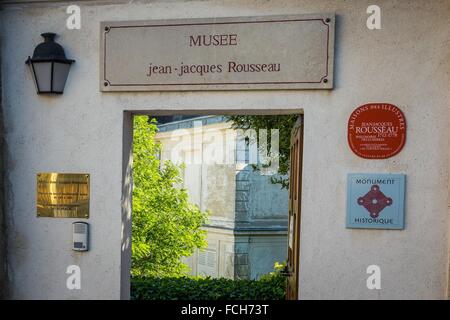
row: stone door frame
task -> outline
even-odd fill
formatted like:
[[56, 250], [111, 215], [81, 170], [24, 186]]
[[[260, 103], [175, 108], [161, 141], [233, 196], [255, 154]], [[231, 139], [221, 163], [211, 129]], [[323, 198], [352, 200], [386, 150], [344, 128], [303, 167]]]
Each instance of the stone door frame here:
[[132, 156], [133, 136], [133, 117], [136, 115], [150, 115], [154, 116], [173, 115], [209, 115], [214, 114], [219, 115], [279, 115], [296, 114], [301, 115], [304, 113], [302, 108], [294, 109], [214, 109], [198, 109], [194, 108], [190, 109], [164, 110], [159, 109], [151, 110], [128, 110], [123, 112], [122, 155], [122, 186], [121, 209], [121, 252], [120, 285], [120, 299], [125, 300], [130, 300], [130, 279], [131, 257], [131, 246], [132, 188], [132, 166], [133, 160]]

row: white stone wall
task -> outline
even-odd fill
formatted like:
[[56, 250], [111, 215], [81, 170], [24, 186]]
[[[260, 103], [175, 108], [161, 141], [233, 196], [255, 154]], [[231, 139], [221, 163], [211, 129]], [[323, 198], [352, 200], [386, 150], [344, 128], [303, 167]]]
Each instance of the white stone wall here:
[[[231, 0], [227, 1], [157, 1], [106, 6], [82, 4], [82, 30], [65, 30], [65, 5], [57, 4], [7, 7], [1, 12], [3, 96], [7, 153], [6, 183], [9, 187], [6, 207], [8, 218], [8, 259], [12, 298], [58, 298], [67, 299], [120, 298], [121, 280], [121, 251], [122, 143], [124, 110], [146, 112], [194, 110], [198, 112], [222, 114], [229, 110], [258, 113], [269, 109], [273, 112], [302, 111], [305, 119], [302, 205], [300, 299], [334, 298], [380, 299], [425, 298], [439, 299], [446, 297], [448, 273], [448, 150], [449, 64], [448, 38], [450, 6], [448, 0], [380, 0], [376, 2], [382, 9], [382, 30], [371, 31], [365, 26], [369, 1], [285, 0]], [[240, 16], [322, 12], [336, 12], [335, 87], [333, 91], [268, 91], [140, 93], [99, 93], [99, 21], [110, 20], [164, 19], [199, 17]], [[407, 173], [406, 229], [402, 231], [376, 230], [350, 230], [345, 228], [346, 194], [346, 176], [348, 172]], [[40, 171], [87, 172], [91, 173], [91, 252], [81, 254], [70, 251], [71, 220], [35, 218], [35, 174]], [[370, 161], [356, 157], [347, 147], [346, 128], [349, 115], [359, 105], [373, 101], [393, 103], [402, 109], [408, 122], [407, 143], [401, 154], [387, 160]], [[56, 30], [68, 56], [77, 60], [70, 72], [64, 95], [60, 97], [37, 96], [24, 61], [41, 40], [39, 33]], [[65, 286], [66, 266], [76, 264], [82, 268], [82, 290], [69, 291]], [[382, 290], [367, 290], [365, 269], [372, 264], [380, 265], [382, 272]]]
[[[236, 184], [236, 166], [234, 162], [236, 137], [229, 123], [224, 122], [201, 126], [201, 120], [192, 120], [197, 122], [200, 127], [190, 128], [184, 128], [167, 131], [162, 130], [155, 135], [155, 140], [162, 145], [160, 158], [162, 162], [169, 160], [177, 164], [184, 164], [181, 173], [183, 181], [182, 187], [186, 189], [192, 202], [196, 204], [203, 211], [210, 210], [210, 224], [233, 228], [235, 221], [235, 209], [234, 205]], [[191, 120], [187, 120], [184, 126]]]

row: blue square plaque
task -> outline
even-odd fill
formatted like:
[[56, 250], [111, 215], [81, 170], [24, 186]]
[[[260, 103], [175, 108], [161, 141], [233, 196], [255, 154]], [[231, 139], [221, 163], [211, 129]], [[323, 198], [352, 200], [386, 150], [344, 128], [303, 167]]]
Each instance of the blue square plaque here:
[[347, 211], [346, 228], [392, 229], [404, 229], [404, 211], [405, 189], [405, 174], [348, 174], [347, 189]]

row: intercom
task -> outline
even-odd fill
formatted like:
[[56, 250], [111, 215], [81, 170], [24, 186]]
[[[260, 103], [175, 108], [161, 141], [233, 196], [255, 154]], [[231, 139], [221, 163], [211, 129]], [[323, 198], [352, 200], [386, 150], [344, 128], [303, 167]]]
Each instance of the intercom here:
[[89, 224], [85, 222], [74, 222], [73, 225], [73, 248], [71, 248], [75, 251], [88, 251], [89, 226]]

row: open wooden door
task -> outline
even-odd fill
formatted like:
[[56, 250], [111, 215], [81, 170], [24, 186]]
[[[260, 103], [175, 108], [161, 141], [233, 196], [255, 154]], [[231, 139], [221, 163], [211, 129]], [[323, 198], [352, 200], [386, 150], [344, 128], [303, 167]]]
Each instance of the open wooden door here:
[[301, 194], [303, 143], [303, 117], [300, 116], [295, 125], [292, 132], [290, 147], [290, 174], [289, 197], [288, 241], [288, 256], [286, 268], [287, 274], [287, 287], [286, 298], [289, 300], [298, 300], [299, 268], [300, 231], [301, 215]]

